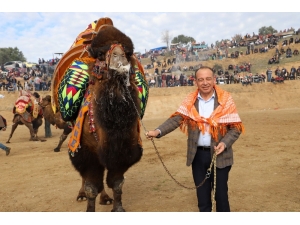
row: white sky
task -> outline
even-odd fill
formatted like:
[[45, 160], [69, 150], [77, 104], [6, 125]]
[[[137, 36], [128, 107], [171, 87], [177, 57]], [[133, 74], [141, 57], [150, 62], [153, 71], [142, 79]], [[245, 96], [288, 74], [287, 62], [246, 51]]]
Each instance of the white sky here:
[[[191, 0], [183, 1], [160, 1], [156, 0], [146, 1], [115, 1], [109, 6], [110, 1], [86, 1], [90, 5], [84, 5], [85, 1], [62, 1], [55, 0], [38, 2], [30, 0], [16, 2], [4, 3], [5, 12], [0, 12], [0, 48], [7, 47], [16, 47], [22, 52], [29, 62], [37, 62], [38, 58], [51, 59], [54, 53], [63, 53], [68, 50], [79, 33], [86, 29], [88, 24], [102, 17], [110, 17], [113, 21], [114, 25], [132, 39], [135, 47], [135, 51], [142, 52], [157, 47], [166, 46], [161, 37], [164, 31], [168, 30], [172, 38], [181, 34], [192, 37], [198, 42], [204, 41], [209, 45], [217, 40], [226, 39], [231, 39], [235, 34], [258, 33], [259, 28], [266, 26], [271, 26], [279, 31], [292, 27], [296, 29], [300, 28], [300, 12], [285, 12], [285, 7], [295, 10], [296, 6], [281, 3], [274, 7], [270, 3], [259, 1], [212, 1], [195, 3]], [[257, 12], [262, 9], [269, 12]], [[240, 12], [237, 10], [246, 11], [254, 12]]]

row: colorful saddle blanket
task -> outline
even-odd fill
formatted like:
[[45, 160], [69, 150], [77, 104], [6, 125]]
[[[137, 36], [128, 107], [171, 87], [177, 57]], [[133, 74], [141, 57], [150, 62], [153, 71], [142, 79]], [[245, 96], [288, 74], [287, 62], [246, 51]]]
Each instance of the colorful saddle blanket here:
[[86, 90], [88, 86], [89, 77], [88, 70], [88, 65], [76, 59], [70, 66], [67, 70], [58, 88], [58, 97], [59, 107], [62, 117], [63, 121], [71, 121], [75, 120], [77, 116]]
[[[80, 107], [83, 103], [83, 99], [89, 84], [88, 65], [84, 62], [77, 58], [70, 66], [67, 70], [58, 88], [58, 95], [59, 109], [61, 113], [63, 121], [75, 121], [79, 112]], [[139, 93], [139, 97], [141, 101], [141, 119], [143, 118], [148, 98], [148, 87], [143, 75], [140, 70], [135, 71], [135, 76]]]
[[15, 103], [15, 112], [21, 114], [25, 112], [28, 107], [30, 107], [30, 111], [32, 111], [32, 106], [33, 106], [31, 98], [27, 96], [22, 96], [18, 97], [18, 98]]

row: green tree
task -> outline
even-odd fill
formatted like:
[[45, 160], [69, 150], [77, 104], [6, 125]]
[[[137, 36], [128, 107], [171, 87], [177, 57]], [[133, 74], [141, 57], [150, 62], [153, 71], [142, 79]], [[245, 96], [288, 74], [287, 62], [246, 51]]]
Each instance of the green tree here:
[[9, 61], [26, 61], [26, 59], [21, 51], [16, 47], [14, 48], [11, 47], [7, 48], [0, 48], [0, 63], [1, 65]]
[[186, 36], [182, 34], [180, 36], [179, 34], [176, 38], [175, 36], [171, 42], [172, 43], [177, 43], [181, 42], [179, 43], [187, 44], [189, 42], [196, 42], [194, 38], [192, 37]]
[[261, 27], [258, 31], [259, 35], [265, 35], [277, 33], [278, 31], [271, 26], [268, 27], [265, 26]]

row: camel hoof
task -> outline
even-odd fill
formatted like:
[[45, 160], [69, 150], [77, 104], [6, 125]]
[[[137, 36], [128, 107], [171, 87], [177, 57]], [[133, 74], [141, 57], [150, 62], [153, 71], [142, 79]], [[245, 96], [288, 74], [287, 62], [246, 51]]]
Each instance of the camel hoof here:
[[102, 205], [111, 205], [113, 201], [113, 199], [108, 196], [106, 196], [106, 197], [102, 199], [101, 197], [100, 200], [99, 204]]
[[10, 143], [10, 141], [8, 141], [5, 143]]
[[116, 209], [112, 209], [111, 212], [125, 212], [124, 208], [122, 207], [117, 207]]
[[76, 200], [79, 201], [86, 201], [87, 199], [88, 198], [84, 195], [78, 195]]
[[36, 137], [32, 138], [30, 138], [29, 141], [38, 141], [40, 140]]
[[55, 148], [54, 151], [55, 152], [60, 152], [60, 149], [59, 148]]
[[48, 140], [42, 139], [39, 140], [42, 142], [44, 142]]

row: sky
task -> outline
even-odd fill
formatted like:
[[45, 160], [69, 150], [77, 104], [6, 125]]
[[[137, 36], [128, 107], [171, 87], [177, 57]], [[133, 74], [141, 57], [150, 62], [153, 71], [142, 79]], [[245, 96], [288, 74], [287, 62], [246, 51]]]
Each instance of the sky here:
[[[270, 26], [279, 31], [293, 27], [297, 30], [300, 26], [300, 12], [286, 12], [284, 8], [286, 4], [279, 4], [278, 8], [270, 9], [270, 5], [265, 5], [261, 1], [253, 0], [249, 6], [244, 4], [250, 2], [232, 1], [226, 1], [227, 5], [224, 5], [224, 1], [210, 1], [195, 3], [189, 0], [183, 1], [159, 1], [155, 0], [147, 1], [113, 1], [112, 6], [108, 7], [109, 1], [105, 1], [105, 6], [100, 7], [102, 1], [88, 0], [90, 7], [83, 6], [83, 1], [74, 0], [69, 2], [55, 0], [49, 1], [40, 1], [37, 5], [35, 1], [27, 0], [4, 5], [5, 11], [0, 12], [0, 48], [17, 47], [23, 54], [28, 61], [37, 63], [39, 58], [51, 59], [57, 55], [53, 53], [64, 53], [70, 48], [79, 33], [85, 30], [88, 24], [102, 17], [108, 17], [112, 19], [114, 26], [131, 38], [134, 44], [135, 52], [143, 53], [157, 47], [166, 46], [162, 39], [162, 33], [168, 31], [172, 39], [181, 34], [192, 37], [198, 42], [205, 41], [208, 45], [222, 39], [230, 39], [237, 34], [258, 33], [259, 27]], [[242, 12], [238, 11], [252, 8], [253, 12]], [[257, 11], [262, 9], [270, 12]], [[212, 10], [207, 13], [205, 9]], [[255, 3], [260, 5], [255, 7]]]

